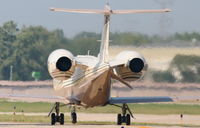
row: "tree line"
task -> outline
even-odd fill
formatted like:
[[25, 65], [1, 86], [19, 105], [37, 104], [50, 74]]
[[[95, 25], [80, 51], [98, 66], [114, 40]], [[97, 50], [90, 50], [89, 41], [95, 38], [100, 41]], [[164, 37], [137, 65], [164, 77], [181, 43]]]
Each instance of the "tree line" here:
[[[101, 39], [101, 33], [86, 32], [82, 32], [71, 38], [67, 38], [62, 30], [58, 29], [51, 31], [42, 26], [23, 26], [22, 28], [18, 28], [17, 24], [13, 21], [9, 21], [4, 23], [4, 24], [0, 26], [0, 80], [9, 80], [10, 76], [11, 65], [13, 67], [12, 80], [33, 80], [30, 74], [34, 71], [42, 73], [41, 80], [50, 79], [47, 69], [47, 59], [49, 54], [55, 49], [62, 48], [70, 50], [74, 55], [81, 54], [86, 54], [89, 49], [91, 54], [96, 56], [99, 52], [100, 43], [96, 41]], [[111, 45], [127, 45], [140, 46], [153, 43], [154, 42], [161, 42], [162, 38], [156, 35], [151, 36], [144, 34], [138, 33], [124, 32], [122, 33], [111, 33], [111, 38], [112, 40]], [[180, 34], [177, 33], [164, 40], [180, 40], [189, 41], [194, 38], [198, 41], [200, 41], [200, 33], [186, 33]]]
[[200, 83], [200, 77], [199, 79], [200, 73], [200, 56], [192, 55], [181, 55], [179, 54], [175, 56], [171, 62], [169, 68], [165, 71], [153, 71], [152, 76], [154, 81], [157, 82], [166, 82], [173, 83], [177, 82], [186, 83]]
[[9, 80], [10, 76], [11, 65], [13, 67], [12, 78], [14, 80], [33, 80], [31, 74], [33, 71], [37, 72], [41, 72], [41, 80], [50, 79], [47, 69], [47, 59], [49, 55], [53, 50], [61, 48], [70, 50], [74, 55], [81, 54], [86, 54], [89, 49], [92, 55], [97, 55], [99, 48], [100, 43], [96, 41], [100, 35], [93, 33], [81, 33], [70, 39], [65, 37], [63, 31], [58, 29], [51, 31], [48, 30], [42, 26], [27, 26], [29, 27], [23, 26], [20, 30], [14, 21], [9, 21], [0, 26], [0, 80]]

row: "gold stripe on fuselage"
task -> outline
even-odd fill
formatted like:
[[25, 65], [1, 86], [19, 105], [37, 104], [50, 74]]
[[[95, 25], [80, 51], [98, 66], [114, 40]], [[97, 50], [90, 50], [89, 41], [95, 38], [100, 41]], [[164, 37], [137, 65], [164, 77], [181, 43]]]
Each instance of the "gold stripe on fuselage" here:
[[[81, 102], [83, 106], [87, 106], [87, 107], [91, 106], [104, 105], [107, 101], [110, 95], [110, 77], [109, 73], [110, 67], [108, 64], [105, 64], [100, 66], [92, 68], [89, 70], [83, 75], [78, 74], [71, 78], [66, 80], [58, 80], [54, 85], [54, 89], [56, 90], [57, 94], [64, 97], [71, 102], [75, 102], [76, 101]], [[99, 79], [105, 80], [103, 81], [105, 82], [101, 81], [100, 83], [96, 82], [100, 80]], [[94, 101], [98, 100], [98, 102], [94, 102]]]
[[84, 79], [88, 79], [86, 78], [90, 77], [95, 74], [98, 73], [108, 70], [109, 70], [110, 66], [108, 64], [104, 64], [106, 65], [103, 65], [99, 67], [95, 67], [91, 69], [86, 70], [86, 73], [84, 75], [80, 74], [78, 74], [65, 81], [63, 81], [63, 86], [70, 86], [79, 85], [79, 82], [83, 80]]

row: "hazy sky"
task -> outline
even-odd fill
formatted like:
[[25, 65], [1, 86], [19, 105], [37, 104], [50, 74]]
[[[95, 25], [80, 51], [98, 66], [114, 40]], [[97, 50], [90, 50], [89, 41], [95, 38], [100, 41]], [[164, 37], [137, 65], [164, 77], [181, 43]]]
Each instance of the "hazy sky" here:
[[[15, 21], [19, 26], [26, 25], [42, 25], [51, 30], [58, 28], [64, 30], [66, 36], [72, 36], [81, 31], [101, 32], [103, 23], [103, 15], [87, 14], [74, 14], [58, 12], [53, 12], [49, 11], [49, 7], [75, 8], [90, 9], [103, 9], [106, 2], [106, 0], [0, 0], [0, 25], [5, 22], [11, 20]], [[165, 31], [169, 33], [190, 31], [189, 32], [195, 31], [200, 32], [200, 0], [169, 0], [170, 1], [174, 1], [167, 4], [167, 8], [172, 8], [173, 12], [165, 14], [166, 21], [167, 19]], [[161, 29], [160, 25], [161, 14], [131, 14], [127, 15], [116, 15], [112, 16], [111, 23], [111, 32], [120, 32], [129, 31], [140, 32], [150, 34], [155, 34], [159, 33]], [[154, 0], [110, 0], [110, 4], [112, 9], [156, 9], [162, 7]], [[162, 0], [167, 2], [168, 0]]]

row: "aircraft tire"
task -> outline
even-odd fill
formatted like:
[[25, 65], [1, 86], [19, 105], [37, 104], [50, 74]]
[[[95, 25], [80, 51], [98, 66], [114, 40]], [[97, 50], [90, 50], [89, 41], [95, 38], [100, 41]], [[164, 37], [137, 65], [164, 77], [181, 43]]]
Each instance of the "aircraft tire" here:
[[120, 114], [118, 114], [117, 119], [117, 125], [121, 125], [122, 123], [122, 115]]
[[73, 124], [77, 123], [77, 116], [75, 112], [73, 112], [71, 113], [72, 121]]
[[131, 119], [130, 114], [127, 114], [126, 117], [126, 125], [130, 125], [131, 123]]
[[60, 124], [63, 125], [64, 125], [64, 114], [62, 112], [60, 115]]
[[51, 116], [51, 125], [55, 125], [56, 121], [56, 117], [55, 113], [52, 113]]

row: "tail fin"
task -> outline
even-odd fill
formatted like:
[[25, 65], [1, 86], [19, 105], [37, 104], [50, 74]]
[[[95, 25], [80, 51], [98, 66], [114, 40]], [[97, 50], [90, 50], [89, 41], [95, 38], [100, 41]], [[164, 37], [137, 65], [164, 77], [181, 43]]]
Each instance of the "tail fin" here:
[[168, 12], [172, 11], [170, 9], [166, 9], [150, 10], [111, 10], [111, 9], [108, 3], [103, 10], [98, 10], [80, 9], [72, 9], [54, 8], [50, 8], [51, 11], [62, 12], [80, 13], [98, 14], [103, 14], [104, 16], [104, 25], [102, 33], [101, 44], [99, 56], [99, 63], [104, 63], [108, 62], [109, 58], [108, 50], [109, 44], [109, 37], [110, 19], [110, 15], [115, 14], [123, 14], [140, 13], [161, 13]]

